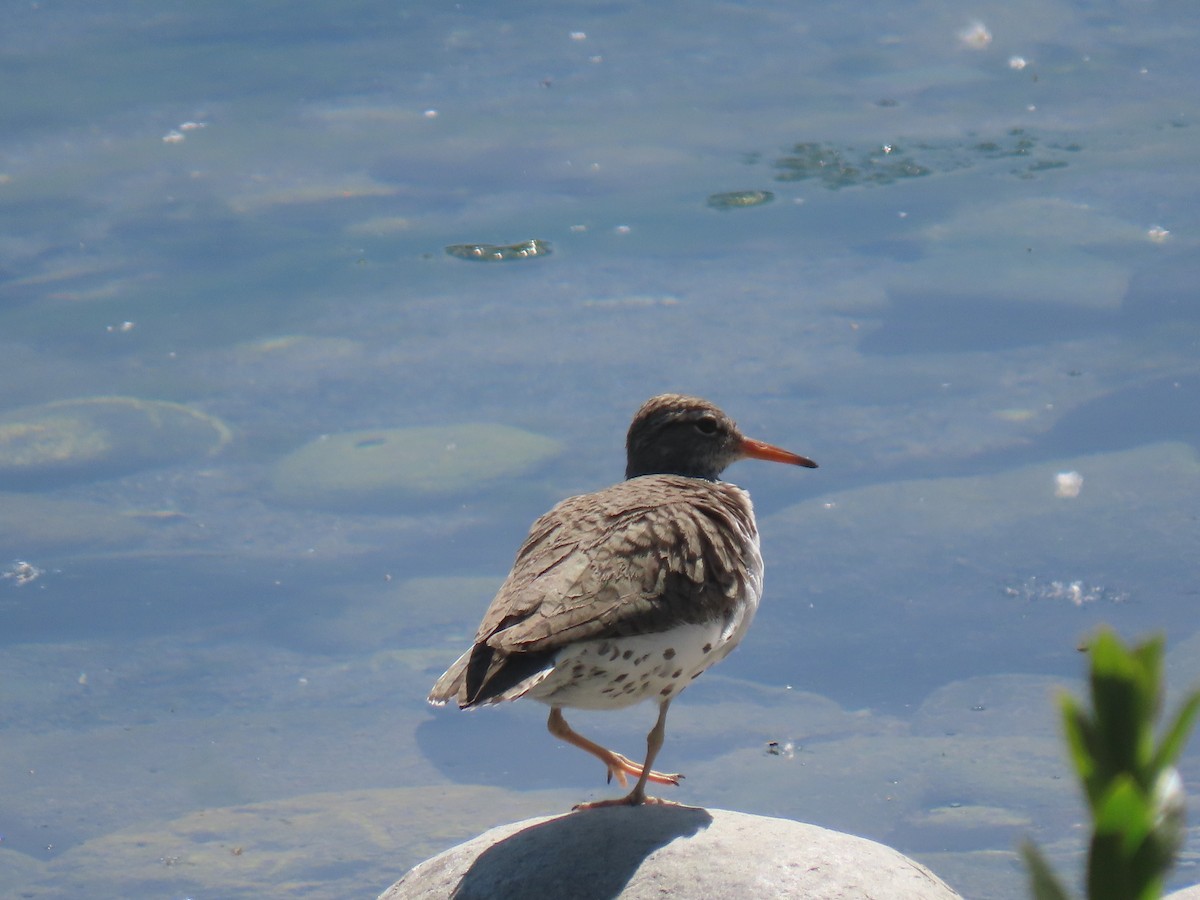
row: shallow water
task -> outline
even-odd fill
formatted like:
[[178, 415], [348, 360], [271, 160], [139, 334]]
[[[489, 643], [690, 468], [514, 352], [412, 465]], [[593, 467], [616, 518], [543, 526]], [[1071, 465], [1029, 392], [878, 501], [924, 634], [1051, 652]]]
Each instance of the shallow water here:
[[[279, 5], [30, 3], [8, 17], [0, 121], [0, 629], [0, 893], [41, 898], [93, 893], [127, 896], [373, 896], [418, 860], [497, 823], [558, 811], [607, 791], [591, 761], [550, 739], [536, 704], [463, 715], [424, 706], [428, 686], [462, 649], [532, 519], [556, 500], [618, 479], [627, 419], [647, 395], [674, 389], [714, 398], [751, 434], [818, 459], [815, 473], [739, 463], [727, 475], [754, 493], [767, 567], [765, 604], [743, 647], [674, 704], [662, 764], [690, 776], [674, 796], [686, 803], [787, 816], [880, 839], [925, 861], [968, 897], [1024, 896], [1015, 844], [1032, 834], [1066, 873], [1080, 868], [1079, 805], [1058, 745], [1052, 693], [1081, 674], [1077, 641], [1098, 623], [1168, 634], [1173, 688], [1195, 682], [1200, 336], [1194, 49], [1200, 23], [1190, 3], [982, 2], [970, 11], [926, 1], [796, 11], [794, 4], [550, 5], [408, 8], [366, 0], [323, 13]], [[475, 485], [431, 461], [367, 497], [319, 484], [299, 493], [279, 487], [283, 461], [323, 436], [355, 432], [345, 466], [362, 466], [403, 427], [452, 427], [489, 441], [481, 425], [503, 425], [556, 441], [557, 453], [523, 459], [518, 440]], [[129, 423], [96, 463], [96, 432], [31, 432], [26, 407], [111, 395], [180, 404], [229, 429], [230, 441], [188, 440], [161, 418]], [[651, 709], [570, 719], [596, 738], [634, 754], [653, 718]], [[551, 254], [489, 263], [447, 256], [451, 244], [514, 244], [548, 241]], [[712, 194], [770, 190], [772, 203], [714, 210]], [[1200, 881], [1194, 835], [1174, 883]], [[1059, 473], [1082, 475], [1078, 497], [1054, 496]], [[1194, 796], [1200, 764], [1194, 748], [1181, 769]], [[13, 464], [32, 444], [55, 465]]]

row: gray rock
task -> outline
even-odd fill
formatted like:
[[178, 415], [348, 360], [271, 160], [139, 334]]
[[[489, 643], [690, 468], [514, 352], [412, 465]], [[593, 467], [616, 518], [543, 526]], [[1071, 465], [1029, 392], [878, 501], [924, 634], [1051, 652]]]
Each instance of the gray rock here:
[[682, 806], [603, 808], [503, 825], [417, 865], [378, 900], [545, 898], [656, 900], [667, 897], [724, 900], [778, 896], [847, 900], [885, 896], [894, 900], [935, 900], [960, 896], [920, 864], [881, 844], [796, 821]]

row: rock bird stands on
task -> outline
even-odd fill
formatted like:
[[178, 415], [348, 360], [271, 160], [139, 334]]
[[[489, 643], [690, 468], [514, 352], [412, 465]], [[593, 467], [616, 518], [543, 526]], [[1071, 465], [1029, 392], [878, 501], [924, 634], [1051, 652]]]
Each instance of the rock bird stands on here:
[[[810, 459], [743, 436], [729, 417], [707, 400], [667, 393], [648, 400], [635, 415], [627, 435], [627, 480], [600, 491], [566, 499], [537, 520], [517, 555], [513, 568], [486, 612], [472, 645], [434, 685], [428, 700], [437, 706], [454, 699], [462, 709], [528, 697], [551, 706], [547, 727], [553, 735], [597, 757], [623, 787], [631, 775], [637, 783], [626, 797], [586, 805], [591, 806], [663, 802], [646, 795], [646, 783], [678, 784], [680, 776], [651, 770], [663, 741], [667, 711], [672, 699], [703, 671], [729, 654], [745, 635], [759, 603], [764, 572], [750, 496], [737, 486], [718, 480], [725, 467], [742, 458], [752, 458], [816, 468]], [[641, 765], [576, 733], [564, 719], [562, 708], [617, 709], [647, 699], [659, 703], [658, 720], [648, 735], [645, 761]]]

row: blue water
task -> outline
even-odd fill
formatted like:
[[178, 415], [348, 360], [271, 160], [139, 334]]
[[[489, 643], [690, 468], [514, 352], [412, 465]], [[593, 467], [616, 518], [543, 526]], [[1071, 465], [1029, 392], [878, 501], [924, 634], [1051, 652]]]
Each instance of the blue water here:
[[[786, 3], [414, 5], [362, 1], [320, 10], [288, 4], [33, 3], [5, 14], [0, 119], [0, 416], [25, 406], [111, 395], [179, 403], [225, 422], [234, 437], [213, 456], [198, 448], [168, 466], [3, 482], [0, 503], [0, 894], [31, 897], [100, 896], [373, 896], [420, 859], [490, 827], [607, 794], [596, 767], [543, 732], [544, 709], [515, 706], [469, 716], [425, 708], [426, 690], [463, 647], [533, 518], [558, 499], [620, 478], [624, 428], [645, 397], [671, 389], [711, 397], [752, 435], [818, 459], [815, 473], [743, 462], [727, 474], [754, 494], [768, 569], [765, 603], [744, 646], [674, 704], [663, 766], [688, 772], [680, 801], [778, 815], [863, 834], [917, 856], [972, 898], [1025, 895], [1014, 846], [1030, 834], [1066, 873], [1080, 869], [1079, 807], [1057, 742], [1053, 686], [1077, 687], [1080, 638], [1099, 623], [1168, 635], [1174, 689], [1194, 680], [1200, 378], [1196, 14], [1190, 2], [873, 3], [805, 9]], [[504, 483], [416, 500], [316, 508], [279, 497], [270, 480], [279, 459], [322, 434], [469, 422], [505, 423], [562, 441], [564, 453]], [[580, 718], [587, 733], [634, 755], [654, 717], [650, 709]], [[490, 264], [449, 257], [447, 244], [549, 241], [552, 255]], [[770, 204], [718, 212], [706, 197], [730, 190], [771, 190]], [[1054, 498], [1056, 474], [1081, 473], [1079, 497]], [[1193, 837], [1174, 883], [1198, 881]], [[1192, 795], [1200, 792], [1195, 748], [1180, 767]]]

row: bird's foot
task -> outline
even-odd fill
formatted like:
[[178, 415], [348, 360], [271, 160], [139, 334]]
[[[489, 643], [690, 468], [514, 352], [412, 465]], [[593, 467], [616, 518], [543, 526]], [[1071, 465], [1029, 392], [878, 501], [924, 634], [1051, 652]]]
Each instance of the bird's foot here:
[[[610, 783], [615, 778], [621, 787], [627, 786], [627, 775], [639, 780], [643, 772], [643, 767], [621, 754], [609, 751], [609, 756], [605, 758], [608, 769], [608, 779]], [[659, 784], [666, 784], [678, 786], [684, 775], [676, 773], [662, 773], [652, 770], [646, 776], [647, 781]]]
[[652, 805], [679, 806], [677, 802], [661, 798], [649, 796], [642, 794], [635, 796], [636, 790], [625, 797], [579, 803], [573, 807], [573, 811], [581, 811], [600, 808], [610, 807]]

